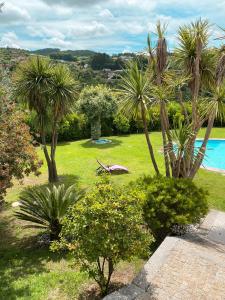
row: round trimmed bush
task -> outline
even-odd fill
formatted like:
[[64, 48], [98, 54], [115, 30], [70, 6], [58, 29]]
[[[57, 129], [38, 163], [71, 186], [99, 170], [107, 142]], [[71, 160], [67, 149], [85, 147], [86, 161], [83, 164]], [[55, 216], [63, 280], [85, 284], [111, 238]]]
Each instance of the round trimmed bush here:
[[188, 225], [198, 223], [202, 217], [206, 215], [208, 211], [207, 192], [201, 188], [198, 188], [190, 179], [176, 178], [169, 178], [159, 176], [161, 177], [142, 177], [137, 183], [139, 187], [145, 194], [145, 202], [143, 208], [144, 218], [156, 240], [161, 242], [166, 236], [166, 235], [172, 232], [172, 228], [178, 226], [182, 227]]

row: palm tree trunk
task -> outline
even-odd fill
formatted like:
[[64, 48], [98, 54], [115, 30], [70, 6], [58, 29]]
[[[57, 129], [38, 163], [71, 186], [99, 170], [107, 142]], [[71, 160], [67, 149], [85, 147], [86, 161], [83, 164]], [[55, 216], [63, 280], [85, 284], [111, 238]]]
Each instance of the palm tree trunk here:
[[159, 175], [160, 173], [156, 162], [154, 153], [152, 145], [150, 140], [149, 135], [147, 124], [146, 115], [144, 105], [142, 101], [141, 102], [141, 110], [142, 118], [144, 129], [144, 131], [148, 147], [151, 160], [153, 164], [156, 174]]
[[51, 151], [51, 165], [52, 177], [50, 182], [55, 183], [53, 182], [58, 182], [59, 179], [58, 178], [57, 169], [56, 164], [55, 157], [57, 142], [57, 136], [56, 125], [54, 122], [52, 133]]
[[165, 121], [163, 107], [163, 103], [161, 103], [160, 106], [160, 112], [161, 126], [162, 132], [163, 148], [164, 160], [166, 173], [166, 177], [170, 177], [170, 171], [169, 160], [168, 153], [167, 140], [165, 126]]
[[180, 104], [182, 111], [185, 117], [185, 120], [187, 124], [190, 124], [190, 122], [186, 107], [185, 106], [183, 100], [183, 94], [181, 89], [179, 89], [179, 93], [178, 100]]
[[51, 182], [52, 182], [53, 174], [52, 168], [52, 164], [47, 148], [46, 143], [46, 139], [44, 130], [42, 128], [41, 133], [42, 146], [43, 150], [47, 164], [48, 170], [48, 181]]
[[215, 114], [209, 118], [208, 124], [205, 135], [203, 142], [199, 150], [193, 166], [189, 177], [193, 179], [200, 167], [204, 158], [208, 141], [212, 130], [215, 118]]

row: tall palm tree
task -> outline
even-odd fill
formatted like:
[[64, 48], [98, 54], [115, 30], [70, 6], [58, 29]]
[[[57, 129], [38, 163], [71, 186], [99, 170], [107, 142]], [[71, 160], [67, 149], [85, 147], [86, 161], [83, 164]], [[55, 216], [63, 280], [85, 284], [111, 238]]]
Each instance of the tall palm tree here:
[[[150, 56], [149, 62], [149, 66], [150, 74], [154, 74], [152, 79], [154, 84], [158, 87], [158, 95], [162, 95], [161, 91], [164, 89], [163, 84], [164, 78], [164, 74], [167, 67], [168, 61], [168, 55], [166, 38], [165, 37], [166, 25], [162, 25], [159, 21], [156, 26], [157, 34], [158, 38], [156, 47], [154, 52], [152, 49], [150, 35], [148, 35], [148, 42], [149, 58]], [[163, 150], [164, 156], [165, 168], [167, 177], [170, 177], [169, 154], [169, 149], [172, 145], [172, 141], [171, 136], [169, 130], [169, 122], [168, 115], [166, 107], [166, 99], [161, 97], [157, 97], [156, 99], [159, 105], [160, 109], [160, 120], [161, 124], [162, 136], [164, 151]]]
[[148, 76], [146, 73], [139, 69], [139, 65], [137, 61], [133, 60], [128, 64], [124, 74], [121, 78], [121, 87], [119, 91], [122, 95], [123, 99], [121, 103], [121, 111], [131, 118], [132, 115], [135, 119], [140, 116], [142, 120], [147, 144], [151, 160], [153, 164], [156, 174], [159, 174], [159, 171], [150, 139], [148, 129], [147, 119], [147, 115], [148, 107], [150, 103], [149, 91], [149, 81]]
[[[32, 57], [27, 62], [20, 64], [15, 74], [14, 81], [14, 86], [15, 96], [19, 98], [22, 102], [26, 104], [30, 110], [34, 112], [36, 117], [36, 129], [40, 131], [42, 145], [48, 168], [49, 182], [54, 182], [58, 181], [57, 168], [56, 170], [55, 156], [57, 141], [57, 130], [58, 124], [68, 111], [74, 102], [76, 89], [76, 84], [69, 71], [65, 66], [53, 65], [48, 58]], [[47, 148], [46, 137], [48, 130], [51, 134], [51, 146], [50, 155]]]
[[50, 154], [52, 166], [52, 174], [54, 182], [58, 180], [57, 168], [56, 167], [55, 156], [58, 136], [57, 132], [58, 124], [66, 114], [68, 114], [73, 106], [77, 93], [77, 85], [72, 76], [68, 68], [64, 65], [55, 65], [52, 76], [52, 84], [49, 92], [49, 96], [51, 109], [51, 115], [52, 119], [51, 128], [52, 137], [51, 146], [51, 154]]
[[[175, 51], [175, 62], [178, 69], [174, 71], [171, 78], [168, 78], [166, 42], [164, 35], [165, 26], [157, 25], [158, 40], [156, 50], [152, 50], [149, 36], [148, 40], [150, 69], [154, 74], [154, 79], [151, 83], [153, 87], [151, 90], [151, 95], [160, 105], [160, 114], [163, 140], [166, 171], [166, 175], [170, 176], [169, 171], [169, 167], [173, 177], [186, 177], [193, 178], [198, 170], [204, 157], [207, 143], [212, 129], [215, 118], [223, 107], [224, 95], [223, 81], [225, 65], [224, 53], [223, 52], [216, 67], [216, 51], [208, 50], [209, 28], [209, 22], [200, 19], [190, 25], [180, 27], [179, 32], [179, 37], [180, 45]], [[175, 150], [173, 146], [174, 133], [170, 131], [170, 127], [166, 105], [167, 99], [171, 99], [169, 93], [172, 88], [172, 97], [178, 101], [184, 114], [184, 122], [180, 123], [176, 131], [176, 144], [180, 146]], [[183, 102], [183, 96], [182, 87], [187, 84], [191, 92], [192, 116], [188, 115]], [[207, 125], [206, 133], [199, 151], [195, 151], [195, 140], [200, 129], [206, 121]], [[208, 108], [207, 110], [202, 110], [202, 98], [206, 88], [212, 92], [208, 100], [204, 100], [204, 106]]]

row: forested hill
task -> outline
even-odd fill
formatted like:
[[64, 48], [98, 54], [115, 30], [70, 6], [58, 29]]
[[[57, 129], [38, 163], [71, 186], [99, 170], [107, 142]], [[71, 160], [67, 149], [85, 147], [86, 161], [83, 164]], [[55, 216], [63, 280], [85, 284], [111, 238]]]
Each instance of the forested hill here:
[[97, 53], [96, 52], [89, 50], [67, 50], [63, 51], [58, 48], [46, 48], [37, 50], [33, 51], [30, 51], [30, 53], [35, 54], [47, 56], [58, 55], [58, 56], [67, 55], [76, 56], [74, 57], [83, 56], [92, 56]]

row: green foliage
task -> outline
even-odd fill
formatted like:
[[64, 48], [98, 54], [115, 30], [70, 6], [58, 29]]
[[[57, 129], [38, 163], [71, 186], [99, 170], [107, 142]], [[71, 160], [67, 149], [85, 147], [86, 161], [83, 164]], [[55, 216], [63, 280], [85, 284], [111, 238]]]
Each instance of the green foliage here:
[[63, 184], [58, 186], [53, 185], [49, 187], [37, 187], [29, 188], [23, 192], [20, 198], [20, 210], [15, 213], [16, 217], [22, 220], [27, 221], [32, 223], [29, 227], [39, 228], [43, 228], [50, 232], [50, 236], [51, 240], [57, 240], [62, 227], [61, 222], [69, 207], [76, 202], [80, 198], [80, 194], [75, 190], [75, 186], [73, 185], [67, 188]]
[[116, 98], [112, 92], [108, 87], [99, 85], [95, 86], [85, 87], [82, 91], [77, 105], [80, 111], [86, 115], [90, 122], [92, 127], [92, 139], [98, 139], [101, 135], [101, 120], [109, 118], [115, 113], [117, 106], [116, 102]]
[[120, 58], [114, 59], [113, 61], [112, 57], [105, 53], [97, 53], [91, 57], [90, 64], [93, 70], [101, 70], [105, 69], [118, 70], [122, 68], [123, 63]]
[[77, 140], [90, 137], [89, 136], [89, 131], [90, 133], [89, 124], [87, 118], [83, 115], [75, 113], [72, 113], [67, 116], [64, 120], [62, 120], [59, 126], [59, 133], [58, 137], [59, 141], [66, 141]]
[[129, 260], [134, 256], [146, 255], [148, 252], [148, 247], [151, 239], [149, 235], [142, 226], [143, 222], [142, 213], [142, 200], [141, 202], [142, 193], [135, 191], [127, 191], [124, 187], [114, 186], [109, 182], [107, 178], [104, 178], [99, 182], [88, 192], [84, 198], [71, 208], [67, 216], [64, 219], [61, 235], [61, 242], [53, 244], [52, 249], [55, 250], [64, 247], [73, 252], [74, 257], [80, 264], [83, 270], [87, 271], [90, 277], [94, 278], [99, 285], [104, 296], [107, 293], [110, 280], [116, 264], [121, 260]]
[[95, 52], [90, 50], [71, 50], [61, 51], [60, 49], [56, 48], [43, 48], [45, 49], [40, 49], [32, 51], [30, 52], [33, 54], [46, 56], [50, 56], [56, 54], [60, 55], [61, 54], [65, 54], [75, 56], [91, 56], [95, 54]]
[[[196, 51], [197, 47], [196, 46], [199, 39], [201, 40], [202, 45], [202, 49], [200, 65], [200, 73], [203, 86], [204, 85], [208, 88], [213, 81], [213, 75], [216, 61], [215, 57], [215, 53], [211, 49], [207, 48], [209, 39], [209, 33], [210, 25], [208, 21], [199, 19], [195, 22], [193, 22], [189, 25], [184, 25], [179, 28], [178, 33], [179, 47], [175, 51], [175, 58], [176, 62], [182, 70], [189, 75], [192, 75], [194, 71], [194, 65], [197, 52]], [[194, 83], [190, 82], [190, 83], [191, 86]]]
[[129, 118], [125, 118], [127, 117], [121, 114], [117, 114], [114, 119], [113, 122], [113, 123], [116, 128], [119, 134], [120, 133], [125, 134], [129, 132], [130, 127], [130, 123], [128, 119]]
[[[10, 103], [8, 99], [6, 99], [0, 95], [0, 166], [0, 205], [6, 192], [6, 191], [12, 184], [13, 177], [20, 180], [32, 173], [39, 176], [39, 169], [42, 163], [39, 159], [35, 148], [32, 143], [33, 139], [29, 131], [29, 127], [25, 124], [24, 120], [24, 116], [22, 112], [17, 110], [14, 103]], [[2, 92], [0, 89], [0, 93]]]
[[120, 109], [123, 114], [130, 118], [140, 119], [142, 103], [146, 112], [151, 103], [150, 98], [150, 84], [149, 75], [141, 70], [139, 68], [138, 60], [133, 60], [128, 64], [123, 76], [121, 76], [121, 86], [119, 92], [121, 94]]
[[[24, 103], [35, 116], [36, 121], [33, 124], [39, 132], [48, 168], [49, 176], [49, 182], [58, 182], [58, 177], [55, 156], [56, 151], [58, 134], [57, 133], [59, 123], [72, 109], [76, 96], [77, 88], [77, 84], [71, 74], [70, 70], [64, 64], [52, 64], [48, 58], [34, 57], [20, 64], [15, 74], [14, 83], [14, 89], [15, 95], [20, 101]], [[49, 153], [46, 144], [46, 136], [48, 132], [51, 137], [51, 148]]]
[[202, 217], [204, 217], [208, 211], [207, 194], [203, 189], [199, 188], [189, 179], [179, 179], [163, 177], [153, 177], [153, 178], [148, 176], [141, 178], [137, 181], [137, 185], [145, 194], [145, 202], [143, 207], [145, 220], [153, 234], [156, 240], [161, 241], [167, 234], [171, 233], [173, 226], [180, 225], [186, 225], [198, 223]]

